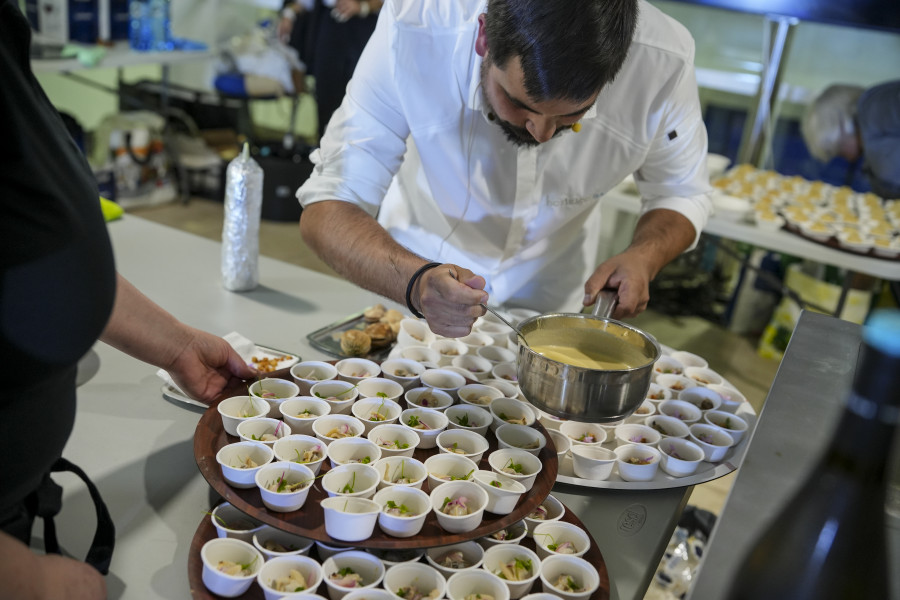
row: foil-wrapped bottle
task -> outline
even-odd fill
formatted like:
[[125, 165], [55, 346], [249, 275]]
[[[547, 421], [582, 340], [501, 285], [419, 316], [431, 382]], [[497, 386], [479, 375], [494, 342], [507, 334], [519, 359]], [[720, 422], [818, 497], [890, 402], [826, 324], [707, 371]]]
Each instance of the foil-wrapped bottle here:
[[258, 285], [259, 232], [263, 187], [263, 171], [257, 162], [250, 157], [248, 144], [245, 143], [241, 154], [230, 162], [226, 172], [225, 213], [222, 238], [222, 255], [221, 270], [224, 287], [231, 291], [245, 291], [253, 289]]

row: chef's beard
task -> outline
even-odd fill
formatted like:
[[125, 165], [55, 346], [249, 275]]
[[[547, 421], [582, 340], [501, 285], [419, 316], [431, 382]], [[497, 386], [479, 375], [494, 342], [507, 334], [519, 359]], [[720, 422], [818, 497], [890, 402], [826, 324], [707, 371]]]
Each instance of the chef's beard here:
[[[519, 127], [511, 123], [500, 118], [488, 99], [486, 92], [486, 84], [487, 70], [489, 66], [489, 60], [482, 61], [480, 76], [483, 101], [489, 112], [490, 120], [498, 126], [503, 132], [509, 142], [518, 147], [534, 147], [540, 145], [541, 142], [537, 141], [525, 128]], [[561, 133], [571, 128], [571, 126], [561, 126], [556, 129], [551, 139], [555, 138]]]

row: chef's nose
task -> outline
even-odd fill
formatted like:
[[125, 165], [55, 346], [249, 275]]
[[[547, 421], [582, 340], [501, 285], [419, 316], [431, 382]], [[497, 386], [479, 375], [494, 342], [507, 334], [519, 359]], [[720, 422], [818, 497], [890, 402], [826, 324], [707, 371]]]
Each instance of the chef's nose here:
[[538, 143], [543, 143], [551, 139], [555, 132], [555, 124], [552, 119], [534, 116], [528, 119], [526, 123], [526, 129]]

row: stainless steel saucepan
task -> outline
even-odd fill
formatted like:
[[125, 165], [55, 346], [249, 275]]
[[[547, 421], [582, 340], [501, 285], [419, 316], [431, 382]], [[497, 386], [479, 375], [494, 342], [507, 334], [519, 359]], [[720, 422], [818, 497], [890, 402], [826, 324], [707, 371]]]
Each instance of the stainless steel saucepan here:
[[[618, 421], [632, 414], [643, 402], [649, 389], [653, 365], [660, 355], [660, 346], [653, 336], [634, 327], [609, 317], [615, 304], [615, 292], [604, 292], [595, 305], [594, 314], [570, 313], [554, 313], [535, 316], [520, 323], [518, 328], [528, 344], [519, 343], [517, 375], [521, 391], [531, 403], [546, 413], [568, 420], [601, 423]], [[604, 361], [622, 364], [622, 368], [591, 368], [576, 366], [548, 358], [532, 349], [548, 345], [573, 349], [591, 356], [602, 356]]]

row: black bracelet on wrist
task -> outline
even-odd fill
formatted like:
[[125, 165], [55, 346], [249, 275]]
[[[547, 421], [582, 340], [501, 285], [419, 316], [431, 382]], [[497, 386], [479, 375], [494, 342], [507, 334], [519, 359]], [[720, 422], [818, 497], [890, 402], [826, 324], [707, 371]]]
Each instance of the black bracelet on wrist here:
[[424, 315], [419, 312], [413, 305], [411, 301], [411, 297], [412, 291], [416, 282], [423, 273], [433, 268], [440, 266], [443, 263], [432, 262], [424, 265], [417, 270], [411, 277], [408, 284], [405, 297], [407, 309], [417, 318], [424, 318]]

